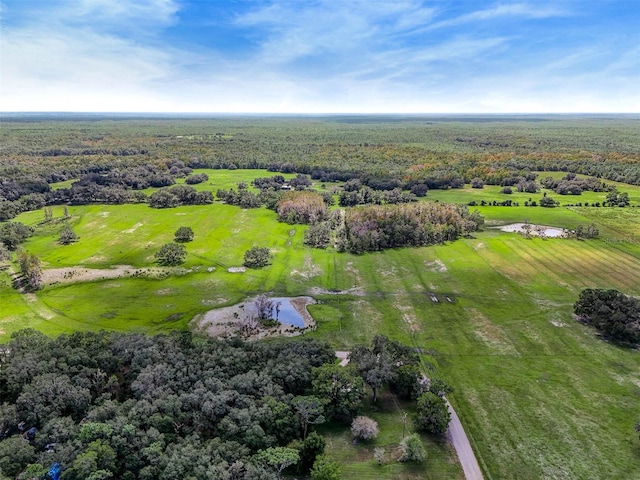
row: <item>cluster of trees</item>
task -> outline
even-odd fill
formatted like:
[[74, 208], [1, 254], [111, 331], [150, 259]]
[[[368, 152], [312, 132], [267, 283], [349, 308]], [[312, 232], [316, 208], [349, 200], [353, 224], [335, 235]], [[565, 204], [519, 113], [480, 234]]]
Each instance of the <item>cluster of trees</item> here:
[[18, 262], [20, 266], [20, 270], [21, 276], [16, 279], [17, 285], [27, 291], [34, 291], [40, 289], [42, 286], [42, 272], [41, 263], [39, 259], [36, 255], [21, 249], [18, 252]]
[[15, 251], [21, 243], [34, 234], [34, 229], [19, 222], [7, 222], [0, 225], [0, 242], [10, 251]]
[[0, 478], [42, 478], [52, 464], [61, 464], [63, 480], [133, 479], [164, 480], [186, 479], [239, 480], [278, 478], [287, 467], [291, 473], [306, 475], [316, 462], [316, 471], [322, 471], [320, 459], [325, 446], [324, 440], [312, 430], [325, 416], [323, 391], [331, 389], [323, 369], [333, 369], [334, 355], [329, 345], [312, 340], [260, 343], [222, 342], [182, 332], [166, 336], [149, 337], [144, 335], [111, 333], [77, 333], [50, 339], [32, 329], [15, 333], [0, 355]]
[[630, 205], [629, 197], [627, 192], [618, 192], [617, 189], [613, 189], [607, 194], [606, 199], [603, 203], [604, 206], [610, 206], [625, 207]]
[[258, 208], [264, 204], [265, 197], [262, 192], [259, 194], [249, 191], [245, 185], [242, 185], [237, 191], [233, 189], [228, 190], [218, 189], [216, 193], [216, 196], [219, 200], [231, 205], [236, 205], [245, 208]]
[[[416, 413], [413, 420], [414, 426], [418, 430], [441, 435], [447, 430], [451, 417], [444, 398], [445, 394], [451, 392], [451, 387], [439, 379], [430, 380], [423, 376], [420, 370], [420, 360], [415, 350], [397, 341], [393, 341], [382, 335], [376, 335], [370, 345], [358, 345], [353, 348], [349, 356], [350, 364], [354, 366], [360, 376], [373, 392], [372, 402], [376, 403], [378, 390], [386, 386], [405, 398], [417, 399]], [[358, 417], [351, 426], [354, 436], [365, 439], [372, 438], [378, 433], [377, 425], [365, 417]]]
[[149, 198], [149, 206], [153, 208], [170, 208], [182, 205], [201, 205], [210, 204], [214, 201], [212, 192], [208, 191], [197, 191], [192, 187], [188, 185], [177, 185], [167, 188], [163, 188], [153, 193]]
[[551, 177], [547, 177], [540, 182], [543, 187], [552, 190], [561, 195], [579, 195], [584, 191], [602, 192], [609, 191], [614, 187], [609, 186], [604, 182], [598, 179], [592, 177], [578, 178], [575, 173], [568, 173], [566, 176], [559, 180], [555, 180]]
[[374, 205], [395, 204], [408, 203], [417, 201], [417, 197], [414, 193], [403, 191], [399, 188], [395, 188], [391, 190], [375, 190], [370, 187], [365, 185], [354, 191], [344, 190], [339, 192], [339, 206], [348, 207], [360, 205]]
[[[470, 213], [467, 207], [441, 203], [416, 203], [412, 204], [361, 207], [332, 212], [327, 227], [336, 232], [336, 246], [339, 250], [354, 253], [360, 253], [404, 246], [425, 246], [454, 240], [463, 235], [467, 235], [481, 228], [484, 222], [483, 217], [477, 212]], [[318, 224], [305, 240], [310, 244], [319, 244], [318, 238], [323, 236], [326, 231], [327, 225]]]
[[614, 289], [586, 289], [581, 291], [578, 299], [574, 306], [574, 313], [585, 322], [612, 340], [637, 344], [640, 340], [640, 300], [626, 295]]
[[327, 218], [328, 210], [323, 196], [318, 193], [311, 191], [289, 191], [284, 194], [279, 201], [277, 207], [278, 220], [291, 224], [314, 224], [323, 221]]

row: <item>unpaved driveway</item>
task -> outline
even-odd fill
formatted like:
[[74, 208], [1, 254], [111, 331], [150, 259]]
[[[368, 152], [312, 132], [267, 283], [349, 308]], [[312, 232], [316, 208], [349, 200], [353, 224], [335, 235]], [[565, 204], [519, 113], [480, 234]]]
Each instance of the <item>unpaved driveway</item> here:
[[476, 458], [472, 449], [470, 443], [457, 414], [446, 398], [444, 398], [451, 414], [451, 420], [446, 435], [448, 439], [454, 447], [458, 456], [466, 480], [483, 480], [483, 476]]

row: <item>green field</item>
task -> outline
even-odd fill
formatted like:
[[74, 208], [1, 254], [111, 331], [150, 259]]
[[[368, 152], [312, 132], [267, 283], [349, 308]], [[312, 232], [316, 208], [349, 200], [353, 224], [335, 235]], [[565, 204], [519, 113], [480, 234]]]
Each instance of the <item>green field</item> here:
[[[66, 247], [56, 242], [60, 224], [40, 226], [42, 211], [23, 213], [16, 220], [36, 227], [36, 233], [23, 247], [41, 258], [45, 269], [69, 267], [108, 268], [115, 265], [130, 265], [133, 269], [155, 267], [153, 254], [181, 226], [192, 226], [196, 239], [187, 245], [187, 262], [164, 279], [126, 278], [49, 285], [35, 294], [20, 294], [11, 288], [8, 271], [1, 273], [0, 339], [7, 340], [13, 331], [30, 326], [51, 335], [83, 329], [158, 332], [187, 327], [194, 316], [213, 307], [230, 305], [262, 291], [289, 297], [311, 293], [321, 302], [309, 308], [319, 326], [311, 335], [327, 340], [343, 351], [380, 333], [431, 352], [435, 359], [433, 367], [456, 388], [449, 398], [465, 426], [487, 479], [640, 478], [640, 445], [633, 428], [640, 414], [640, 364], [637, 351], [610, 345], [572, 318], [572, 306], [583, 287], [615, 288], [635, 296], [640, 295], [640, 214], [639, 208], [541, 207], [478, 207], [490, 227], [529, 219], [533, 223], [568, 228], [595, 222], [601, 233], [598, 240], [528, 239], [492, 228], [447, 245], [389, 251], [358, 256], [327, 250], [313, 250], [303, 245], [304, 226], [278, 223], [274, 212], [261, 208], [250, 211], [218, 203], [155, 211], [146, 205], [94, 205], [69, 207], [70, 223], [81, 240]], [[329, 432], [329, 456], [348, 463], [348, 478], [455, 478], [461, 476], [448, 449], [429, 439], [430, 460], [423, 472], [393, 465], [377, 467], [368, 446], [348, 447], [345, 435]], [[467, 202], [475, 198], [504, 199], [497, 186], [481, 189], [430, 191], [426, 200]], [[274, 255], [272, 266], [243, 273], [229, 273], [226, 268], [241, 265], [244, 251], [253, 246], [268, 246]], [[383, 429], [396, 436], [400, 414], [396, 405], [388, 404], [377, 415]], [[208, 171], [223, 189], [253, 177], [240, 170], [231, 172]], [[565, 204], [605, 195], [587, 193], [575, 198], [553, 196]], [[623, 186], [636, 206], [640, 195], [640, 187]], [[62, 217], [62, 207], [54, 207], [54, 218]], [[381, 444], [392, 445], [394, 440], [382, 436]], [[348, 291], [343, 294], [331, 294], [326, 291]], [[264, 170], [250, 175], [266, 176]]]

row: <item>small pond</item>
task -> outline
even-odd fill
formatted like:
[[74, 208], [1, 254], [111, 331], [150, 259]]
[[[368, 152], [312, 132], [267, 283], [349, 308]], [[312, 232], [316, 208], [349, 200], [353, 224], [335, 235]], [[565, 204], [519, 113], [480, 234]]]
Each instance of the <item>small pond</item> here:
[[300, 328], [304, 328], [305, 323], [301, 315], [291, 303], [290, 298], [282, 297], [274, 297], [269, 299], [274, 303], [275, 307], [273, 313], [273, 318], [281, 323], [286, 324], [293, 325]]

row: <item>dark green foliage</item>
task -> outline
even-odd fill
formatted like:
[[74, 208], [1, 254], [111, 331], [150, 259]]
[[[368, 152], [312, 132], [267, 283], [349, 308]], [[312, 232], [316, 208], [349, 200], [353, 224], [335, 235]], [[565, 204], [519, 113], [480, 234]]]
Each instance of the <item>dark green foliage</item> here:
[[[314, 460], [324, 449], [324, 440], [314, 432], [303, 441], [292, 401], [300, 391], [311, 389], [311, 370], [335, 359], [328, 345], [313, 340], [272, 342], [268, 344], [229, 343], [195, 336], [187, 332], [155, 337], [109, 333], [79, 333], [50, 339], [35, 331], [20, 331], [13, 335], [3, 354], [0, 372], [0, 430], [8, 435], [0, 441], [0, 468], [14, 479], [29, 463], [60, 462], [65, 469], [64, 478], [74, 480], [94, 478], [173, 480], [177, 478], [230, 479], [229, 472], [235, 472], [233, 479], [272, 478], [283, 468], [301, 459], [300, 466], [308, 471]], [[35, 426], [39, 431], [31, 444], [22, 438], [17, 425], [23, 421], [24, 430]], [[299, 380], [293, 382], [281, 372], [294, 366]], [[297, 449], [283, 448], [298, 438]], [[44, 452], [50, 443], [56, 444], [51, 453]], [[251, 463], [263, 459], [264, 467]]]
[[574, 313], [607, 337], [618, 341], [634, 343], [640, 342], [640, 300], [625, 295], [617, 290], [585, 289], [580, 293], [578, 301], [574, 305]]
[[482, 189], [484, 186], [484, 182], [481, 178], [477, 178], [472, 179], [470, 183], [472, 188], [478, 189]]
[[9, 222], [7, 223], [3, 223], [0, 227], [0, 240], [8, 249], [12, 251], [16, 250], [19, 244], [23, 242], [34, 233], [34, 229], [19, 222]]
[[624, 207], [629, 206], [630, 203], [628, 193], [626, 192], [620, 193], [615, 189], [607, 194], [605, 202], [603, 202], [603, 206], [613, 206]]
[[430, 392], [423, 394], [418, 398], [416, 412], [414, 419], [414, 424], [416, 429], [435, 434], [442, 434], [447, 430], [451, 417], [444, 399]]
[[149, 198], [149, 206], [153, 208], [170, 208], [178, 206], [180, 204], [180, 200], [172, 193], [166, 189], [162, 189], [153, 193]]
[[34, 463], [36, 459], [35, 450], [30, 444], [22, 438], [22, 435], [14, 435], [4, 440], [0, 441], [0, 475], [3, 474], [13, 478], [17, 476], [29, 463]]
[[181, 243], [188, 242], [192, 241], [194, 237], [194, 233], [191, 227], [187, 227], [183, 226], [184, 227], [179, 227], [175, 234], [175, 242], [179, 242]]
[[207, 174], [203, 173], [201, 174], [196, 174], [188, 176], [185, 180], [185, 183], [191, 185], [197, 184], [205, 182], [209, 180], [209, 176]]
[[73, 231], [71, 227], [66, 224], [62, 229], [59, 236], [58, 242], [63, 245], [68, 245], [77, 241], [78, 237]]
[[186, 257], [186, 249], [184, 245], [176, 243], [169, 243], [163, 245], [158, 252], [154, 255], [160, 265], [167, 266], [174, 266], [182, 264]]
[[377, 401], [377, 392], [379, 388], [388, 383], [392, 383], [398, 378], [398, 370], [404, 366], [419, 366], [419, 360], [417, 354], [409, 347], [398, 342], [392, 341], [386, 337], [381, 335], [374, 336], [371, 346], [362, 345], [358, 345], [353, 348], [349, 356], [350, 361], [357, 369], [364, 381], [372, 388], [373, 394], [373, 402]]
[[269, 249], [262, 247], [253, 247], [245, 252], [244, 257], [243, 266], [250, 268], [260, 268], [269, 265], [271, 258], [270, 254]]
[[308, 474], [317, 458], [323, 455], [326, 445], [325, 439], [315, 432], [311, 432], [304, 440], [296, 440], [288, 446], [298, 451], [299, 455], [299, 460], [296, 466], [296, 471], [300, 474]]
[[590, 239], [598, 237], [599, 231], [595, 224], [591, 224], [587, 225], [577, 225], [573, 233], [576, 239]]
[[365, 386], [364, 382], [353, 367], [349, 366], [345, 367], [335, 364], [330, 364], [319, 367], [313, 370], [313, 393], [327, 402], [325, 410], [330, 417], [339, 420], [349, 422], [358, 412], [365, 394]]
[[0, 263], [3, 262], [7, 261], [11, 259], [11, 253], [8, 248], [3, 244], [5, 243], [0, 243]]
[[559, 205], [559, 202], [557, 202], [550, 197], [545, 195], [538, 202], [541, 207], [551, 208], [555, 207]]

